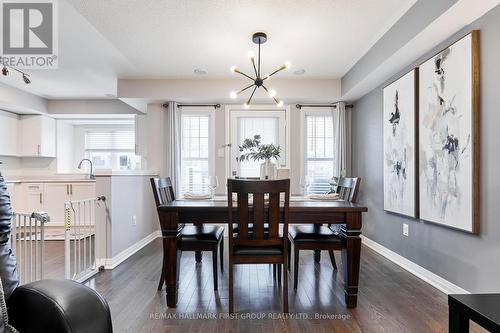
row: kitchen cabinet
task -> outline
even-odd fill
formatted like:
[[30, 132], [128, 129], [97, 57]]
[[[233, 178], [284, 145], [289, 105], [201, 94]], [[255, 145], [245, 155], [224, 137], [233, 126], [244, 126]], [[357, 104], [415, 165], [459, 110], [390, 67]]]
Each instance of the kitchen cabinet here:
[[27, 116], [21, 116], [19, 121], [20, 129], [18, 135], [18, 141], [20, 144], [20, 156], [31, 157], [37, 156], [44, 157], [56, 157], [56, 123], [55, 119], [41, 115], [29, 115]]
[[18, 115], [8, 112], [0, 111], [0, 156], [18, 156]]
[[147, 115], [135, 115], [135, 154], [143, 157], [147, 157], [147, 142], [148, 142], [147, 138], [148, 134], [147, 121]]
[[25, 203], [23, 207], [23, 213], [39, 212], [42, 211], [47, 212], [50, 218], [49, 226], [63, 225], [65, 217], [64, 203], [71, 201], [90, 199], [96, 197], [95, 187], [95, 183], [91, 182], [48, 182], [39, 184], [31, 183], [22, 183], [23, 193], [22, 198], [24, 198]]

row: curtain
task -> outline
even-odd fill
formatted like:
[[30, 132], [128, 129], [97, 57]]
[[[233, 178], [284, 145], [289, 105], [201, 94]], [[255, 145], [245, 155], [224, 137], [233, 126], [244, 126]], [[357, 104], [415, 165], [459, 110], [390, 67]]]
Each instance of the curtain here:
[[351, 170], [351, 140], [350, 111], [346, 110], [345, 103], [343, 102], [338, 102], [335, 108], [332, 108], [333, 123], [334, 129], [334, 152], [337, 157], [334, 161], [334, 176], [350, 176]]
[[165, 145], [164, 147], [165, 155], [163, 173], [162, 171], [163, 176], [170, 177], [176, 195], [178, 194], [178, 190], [180, 173], [180, 153], [181, 149], [180, 145], [181, 141], [180, 134], [181, 136], [180, 121], [180, 111], [176, 102], [169, 102], [165, 116], [165, 130], [164, 134], [165, 136], [163, 141]]

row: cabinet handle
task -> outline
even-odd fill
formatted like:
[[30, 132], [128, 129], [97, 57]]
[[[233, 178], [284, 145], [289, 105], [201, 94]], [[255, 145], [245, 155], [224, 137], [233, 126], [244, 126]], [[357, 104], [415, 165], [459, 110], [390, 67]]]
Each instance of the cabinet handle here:
[[42, 193], [39, 193], [39, 196], [40, 204], [42, 204]]
[[69, 195], [69, 184], [67, 184], [66, 187], [67, 191], [67, 195]]
[[73, 195], [73, 188], [71, 183], [70, 186], [70, 194]]
[[41, 147], [39, 143], [37, 147], [39, 148], [37, 148], [38, 150], [38, 155], [41, 155]]

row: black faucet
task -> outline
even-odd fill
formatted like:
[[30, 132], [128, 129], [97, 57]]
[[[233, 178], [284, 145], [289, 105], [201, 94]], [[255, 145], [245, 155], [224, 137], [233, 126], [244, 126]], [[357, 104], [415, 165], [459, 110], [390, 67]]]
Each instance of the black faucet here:
[[78, 169], [81, 169], [82, 165], [82, 164], [84, 161], [88, 161], [90, 164], [90, 173], [89, 177], [91, 180], [95, 179], [95, 175], [93, 173], [93, 164], [91, 160], [85, 158], [80, 161], [78, 165]]

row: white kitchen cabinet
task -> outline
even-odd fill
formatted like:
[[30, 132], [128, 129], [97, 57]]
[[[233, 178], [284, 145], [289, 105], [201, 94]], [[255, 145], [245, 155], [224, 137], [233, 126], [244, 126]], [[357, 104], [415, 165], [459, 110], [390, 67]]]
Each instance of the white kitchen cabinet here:
[[65, 214], [64, 209], [64, 203], [71, 201], [90, 199], [96, 197], [95, 187], [95, 183], [91, 182], [77, 182], [73, 183], [59, 182], [48, 182], [44, 183], [22, 183], [22, 195], [17, 199], [23, 201], [22, 209], [18, 211], [23, 213], [42, 212], [47, 212], [50, 218], [49, 226], [57, 226], [64, 225]]
[[18, 154], [18, 115], [8, 112], [0, 111], [0, 156], [17, 156]]
[[7, 191], [9, 194], [11, 201], [12, 210], [15, 212], [18, 212], [20, 207], [18, 207], [18, 200], [19, 196], [18, 192], [20, 185], [16, 183], [6, 183], [7, 189]]
[[95, 183], [71, 183], [70, 186], [70, 192], [71, 200], [84, 200], [96, 198], [96, 196]]
[[64, 203], [70, 200], [70, 185], [66, 183], [44, 183], [44, 192], [45, 198], [44, 205], [44, 209], [49, 215], [51, 224], [63, 224], [65, 216], [64, 211]]
[[19, 133], [20, 151], [20, 156], [25, 156], [56, 157], [56, 123], [55, 119], [41, 115], [29, 115], [27, 116], [21, 116], [19, 121], [20, 127]]
[[23, 201], [18, 204], [20, 209], [22, 209], [21, 213], [26, 213], [39, 212], [44, 211], [44, 184], [40, 183], [25, 183], [22, 187], [22, 194], [19, 199]]
[[147, 138], [148, 134], [147, 121], [147, 115], [135, 115], [135, 154], [143, 157], [147, 157]]

